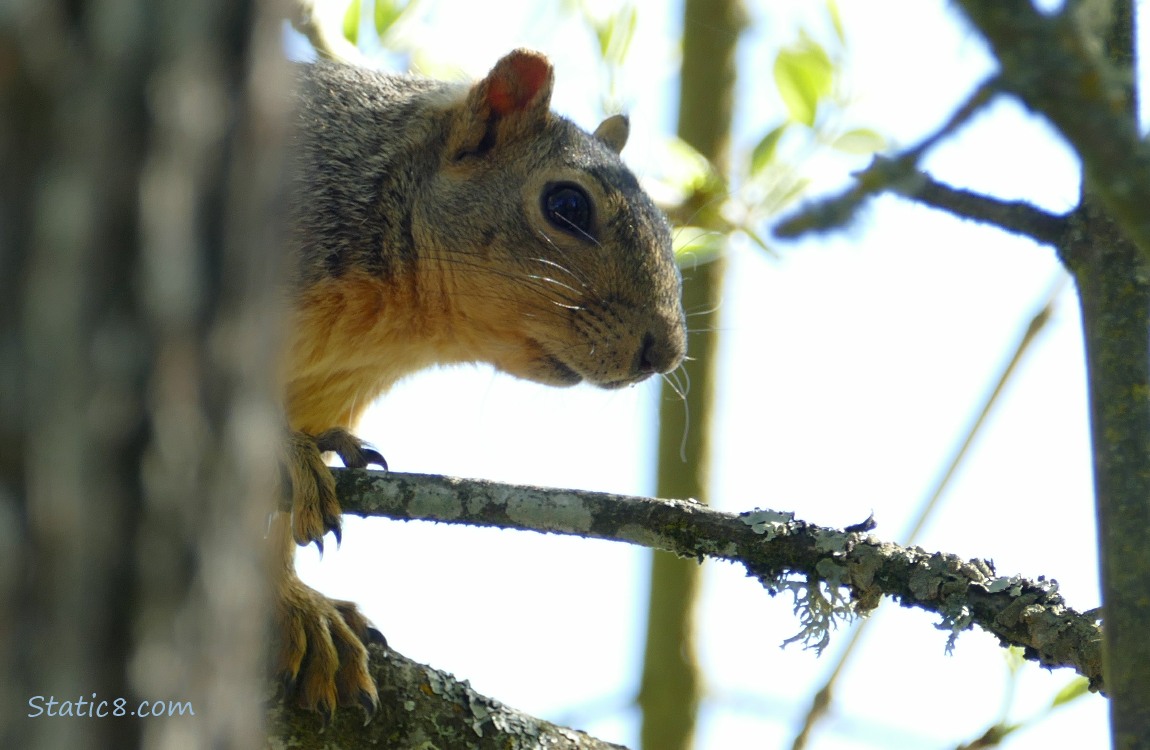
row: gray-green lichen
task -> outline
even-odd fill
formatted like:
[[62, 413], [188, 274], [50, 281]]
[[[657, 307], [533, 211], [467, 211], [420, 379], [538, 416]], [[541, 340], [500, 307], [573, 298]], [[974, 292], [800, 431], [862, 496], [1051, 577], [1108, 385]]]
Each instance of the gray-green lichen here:
[[445, 520], [459, 518], [462, 514], [462, 506], [457, 493], [454, 489], [425, 484], [412, 498], [409, 506], [412, 514], [431, 516]]
[[[803, 649], [812, 649], [820, 655], [829, 643], [831, 629], [837, 629], [839, 622], [849, 623], [856, 616], [846, 589], [836, 583], [821, 580], [813, 575], [803, 580], [782, 580], [777, 582], [780, 589], [790, 591], [794, 597], [794, 613], [800, 619], [801, 628], [799, 632], [784, 641], [784, 646], [801, 641]], [[828, 572], [846, 572], [844, 568], [824, 559], [829, 565]]]
[[841, 533], [836, 530], [830, 529], [813, 529], [816, 550], [823, 553], [842, 553], [847, 551], [849, 538], [845, 533]]
[[507, 498], [506, 512], [509, 519], [517, 523], [541, 525], [552, 529], [585, 532], [592, 528], [593, 514], [586, 504], [578, 495], [571, 493], [549, 493], [544, 496], [525, 497], [514, 493]]
[[754, 533], [762, 535], [768, 540], [785, 533], [789, 524], [794, 521], [794, 512], [782, 512], [765, 509], [757, 509], [740, 514], [741, 521], [751, 527]]

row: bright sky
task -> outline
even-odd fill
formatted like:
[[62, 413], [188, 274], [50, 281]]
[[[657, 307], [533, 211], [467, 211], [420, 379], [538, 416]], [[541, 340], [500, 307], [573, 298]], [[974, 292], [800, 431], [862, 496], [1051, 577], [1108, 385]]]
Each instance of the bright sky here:
[[[899, 538], [1030, 318], [1061, 273], [1051, 250], [887, 197], [878, 201], [845, 233], [786, 246], [775, 260], [750, 247], [733, 246], [722, 318], [724, 337], [712, 503], [728, 511], [770, 506], [819, 524], [841, 526], [875, 514], [881, 539]], [[637, 714], [628, 704], [637, 685], [646, 602], [646, 551], [621, 545], [510, 532], [346, 519], [342, 550], [299, 554], [302, 575], [324, 592], [358, 601], [396, 649], [469, 680], [478, 690], [526, 711], [578, 726], [604, 738], [636, 745]], [[1054, 577], [1071, 605], [1082, 611], [1099, 605], [1082, 352], [1074, 292], [1066, 285], [1051, 323], [1031, 351], [920, 544], [927, 549], [994, 559], [999, 573]], [[620, 392], [547, 389], [477, 367], [428, 372], [402, 384], [377, 405], [358, 432], [378, 445], [394, 469], [641, 494], [652, 492], [654, 382]], [[906, 747], [947, 749], [981, 734], [1005, 710], [1006, 662], [994, 639], [979, 631], [964, 633], [949, 658], [936, 616], [883, 603], [814, 743], [818, 750]], [[734, 566], [707, 562], [699, 631], [708, 692], [698, 750], [786, 747], [845, 636], [837, 633], [825, 657], [780, 644], [800, 628], [786, 596], [773, 598]], [[840, 0], [847, 33], [852, 122], [909, 145], [936, 128], [991, 67], [978, 35], [963, 28], [943, 0]], [[478, 77], [515, 45], [542, 49], [557, 63], [555, 107], [590, 129], [597, 123], [598, 79], [588, 72], [591, 38], [525, 0], [502, 3], [496, 24], [486, 3], [428, 1], [432, 13], [405, 32], [425, 56]], [[1042, 124], [1003, 102], [931, 156], [926, 166], [945, 181], [1062, 211], [1076, 200], [1077, 163]], [[632, 139], [624, 154], [640, 175], [656, 173], [657, 144], [673, 127], [679, 9], [641, 3], [637, 40], [621, 87], [632, 118]], [[829, 36], [817, 2], [776, 0], [753, 3], [754, 26], [742, 45], [738, 158], [782, 115], [769, 71], [776, 44], [793, 38], [801, 22], [820, 40]], [[1008, 749], [1107, 746], [1105, 700], [1090, 695], [1004, 744]], [[1073, 674], [1024, 668], [1009, 717], [1021, 721], [1040, 710]], [[864, 162], [834, 161], [835, 181]]]

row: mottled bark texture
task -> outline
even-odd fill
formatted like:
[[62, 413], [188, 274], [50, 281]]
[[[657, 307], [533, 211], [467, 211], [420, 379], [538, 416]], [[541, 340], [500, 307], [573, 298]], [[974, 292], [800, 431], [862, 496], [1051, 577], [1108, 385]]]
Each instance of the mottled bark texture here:
[[1068, 607], [1052, 581], [997, 575], [990, 563], [883, 542], [861, 531], [830, 529], [799, 520], [787, 513], [760, 509], [733, 515], [693, 502], [519, 486], [425, 475], [337, 470], [337, 486], [345, 513], [539, 531], [627, 542], [698, 560], [708, 557], [739, 562], [771, 592], [790, 591], [807, 602], [799, 618], [816, 642], [833, 616], [870, 612], [886, 594], [904, 606], [917, 607], [940, 614], [942, 624], [954, 634], [976, 625], [998, 637], [1004, 645], [1022, 646], [1027, 657], [1047, 667], [1070, 667], [1090, 679], [1093, 688], [1102, 689], [1101, 632], [1093, 618]]
[[[277, 417], [268, 382], [274, 350], [275, 209], [285, 110], [273, 92], [286, 91], [274, 27], [251, 1], [127, 0], [115, 3], [11, 0], [0, 5], [0, 405], [0, 707], [0, 747], [12, 748], [255, 747], [262, 741], [266, 580], [260, 535], [271, 500]], [[186, 703], [185, 715], [171, 718], [132, 716], [141, 700]], [[50, 698], [62, 710], [85, 718], [50, 717]]]

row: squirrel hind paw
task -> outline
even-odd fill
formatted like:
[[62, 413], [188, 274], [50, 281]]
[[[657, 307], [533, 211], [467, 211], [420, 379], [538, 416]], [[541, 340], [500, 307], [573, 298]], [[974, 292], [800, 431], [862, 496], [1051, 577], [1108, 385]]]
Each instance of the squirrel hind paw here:
[[338, 707], [361, 707], [369, 722], [379, 708], [378, 691], [368, 669], [367, 644], [373, 642], [372, 631], [376, 632], [352, 602], [331, 600], [296, 579], [288, 583], [277, 611], [278, 646], [275, 670], [283, 686], [283, 695], [305, 709], [321, 713], [329, 723]]

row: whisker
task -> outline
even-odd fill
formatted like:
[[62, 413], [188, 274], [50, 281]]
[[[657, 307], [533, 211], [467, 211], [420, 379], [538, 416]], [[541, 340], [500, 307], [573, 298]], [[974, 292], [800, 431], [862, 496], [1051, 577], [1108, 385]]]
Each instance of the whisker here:
[[559, 217], [567, 224], [570, 230], [588, 241], [597, 247], [602, 247], [601, 243], [588, 233], [581, 229], [573, 223], [567, 220], [563, 217]]
[[[684, 414], [683, 427], [683, 431], [680, 443], [679, 456], [682, 463], [687, 463], [687, 440], [689, 435], [691, 424], [690, 403], [684, 396], [682, 402]], [[690, 387], [689, 377], [688, 375], [685, 393], [689, 393]]]
[[[541, 258], [534, 259], [558, 267], [577, 280], [583, 288], [585, 294], [597, 303], [601, 304], [605, 301], [599, 292], [589, 280], [580, 276], [570, 269], [558, 263]], [[541, 230], [536, 230], [543, 242], [555, 250], [558, 255], [562, 256], [564, 251], [551, 237]]]
[[578, 290], [571, 286], [550, 277], [531, 274], [527, 274], [526, 278], [533, 279], [550, 283], [578, 294]]
[[718, 312], [722, 305], [722, 300], [718, 300], [714, 305], [707, 309], [700, 309], [688, 311], [685, 311], [685, 317], [690, 317], [710, 315]]
[[[552, 260], [540, 257], [534, 257], [529, 259], [552, 267], [563, 272], [570, 276], [585, 289], [589, 287], [585, 279], [581, 277], [572, 270]], [[540, 233], [553, 247], [557, 247], [546, 234], [540, 231]]]
[[672, 376], [672, 373], [665, 373], [660, 376], [669, 389], [675, 393], [680, 400], [685, 400], [686, 394], [681, 389], [679, 385]]

